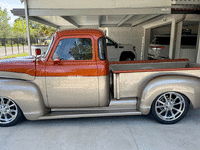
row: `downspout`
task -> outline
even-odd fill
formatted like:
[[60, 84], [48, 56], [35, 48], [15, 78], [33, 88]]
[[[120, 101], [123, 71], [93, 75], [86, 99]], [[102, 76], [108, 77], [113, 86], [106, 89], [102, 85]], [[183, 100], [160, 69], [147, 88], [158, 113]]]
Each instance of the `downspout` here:
[[21, 0], [21, 2], [24, 2], [25, 12], [26, 23], [27, 33], [28, 46], [29, 52], [30, 57], [32, 54], [31, 48], [30, 37], [29, 21], [29, 19], [28, 14], [29, 16], [28, 11], [28, 4], [27, 0]]

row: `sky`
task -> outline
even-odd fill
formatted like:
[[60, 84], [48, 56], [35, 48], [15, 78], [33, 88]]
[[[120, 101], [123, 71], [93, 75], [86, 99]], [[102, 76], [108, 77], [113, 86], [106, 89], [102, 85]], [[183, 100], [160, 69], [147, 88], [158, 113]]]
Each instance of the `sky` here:
[[0, 0], [0, 5], [1, 9], [2, 9], [6, 8], [9, 16], [10, 16], [11, 20], [10, 19], [9, 23], [11, 26], [14, 22], [14, 20], [18, 18], [18, 16], [14, 16], [11, 12], [10, 10], [12, 10], [14, 8], [24, 8], [24, 3], [20, 3], [22, 2], [19, 0]]

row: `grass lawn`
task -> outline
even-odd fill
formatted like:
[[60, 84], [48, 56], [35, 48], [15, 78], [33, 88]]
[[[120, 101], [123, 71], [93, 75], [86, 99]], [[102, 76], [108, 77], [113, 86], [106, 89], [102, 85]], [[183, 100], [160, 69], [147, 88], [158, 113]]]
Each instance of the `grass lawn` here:
[[5, 59], [19, 57], [28, 56], [28, 53], [25, 53], [21, 54], [17, 54], [9, 56], [5, 56], [1, 58], [0, 59]]

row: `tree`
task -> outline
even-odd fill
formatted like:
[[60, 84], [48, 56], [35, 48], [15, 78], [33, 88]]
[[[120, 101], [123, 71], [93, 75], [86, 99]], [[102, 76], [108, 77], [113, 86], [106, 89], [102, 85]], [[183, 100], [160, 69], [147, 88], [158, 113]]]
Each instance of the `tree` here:
[[26, 23], [24, 19], [22, 18], [17, 18], [14, 23], [12, 28], [13, 36], [13, 37], [18, 38], [22, 38], [26, 37]]
[[[39, 38], [43, 37], [50, 36], [54, 33], [55, 29], [56, 28], [49, 27], [45, 25], [30, 20], [29, 23], [30, 34], [31, 38], [35, 38], [35, 37]], [[23, 37], [25, 36], [26, 38], [26, 23], [25, 19], [24, 19], [20, 17], [21, 18], [16, 19], [13, 26], [12, 30], [14, 34], [14, 36], [20, 38], [18, 37]]]
[[10, 19], [10, 17], [8, 17], [7, 10], [8, 9], [1, 10], [1, 6], [0, 8], [0, 38], [6, 38], [10, 37], [11, 33], [11, 27], [8, 22]]

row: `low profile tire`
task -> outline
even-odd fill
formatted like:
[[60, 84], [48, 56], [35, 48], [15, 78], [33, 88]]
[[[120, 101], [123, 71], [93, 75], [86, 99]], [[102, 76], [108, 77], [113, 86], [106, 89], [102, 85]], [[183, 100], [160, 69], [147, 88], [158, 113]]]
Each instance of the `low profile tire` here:
[[23, 114], [21, 110], [17, 104], [12, 100], [8, 98], [4, 97], [0, 97], [0, 125], [1, 127], [5, 127], [12, 126], [16, 124], [23, 119]]
[[183, 119], [185, 115], [186, 115], [189, 108], [189, 101], [186, 96], [176, 92], [167, 92], [160, 95], [154, 100], [152, 104], [151, 113], [155, 120], [163, 124], [172, 124], [176, 123], [182, 119]]

